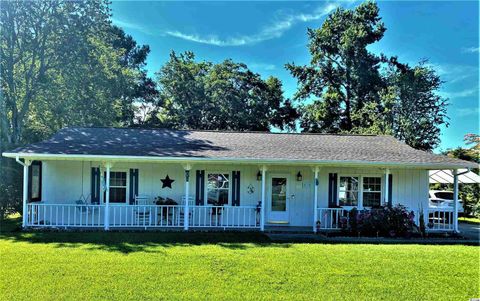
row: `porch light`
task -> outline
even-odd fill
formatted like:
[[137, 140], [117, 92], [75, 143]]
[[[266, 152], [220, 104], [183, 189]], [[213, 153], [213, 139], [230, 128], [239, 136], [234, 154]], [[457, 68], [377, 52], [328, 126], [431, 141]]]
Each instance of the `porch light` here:
[[261, 181], [262, 179], [262, 174], [259, 170], [257, 173], [257, 181]]
[[301, 173], [299, 172], [301, 171], [298, 172], [296, 177], [297, 181], [302, 181], [303, 179], [303, 177]]

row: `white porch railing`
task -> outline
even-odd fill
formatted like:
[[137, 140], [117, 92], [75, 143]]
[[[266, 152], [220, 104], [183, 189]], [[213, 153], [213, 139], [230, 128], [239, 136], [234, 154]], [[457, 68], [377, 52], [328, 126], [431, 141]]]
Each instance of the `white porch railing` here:
[[348, 224], [349, 215], [348, 214], [349, 210], [341, 208], [317, 208], [318, 212], [317, 213], [318, 221], [320, 221], [320, 229], [325, 230], [334, 230], [341, 229], [344, 222]]
[[110, 205], [109, 226], [113, 228], [118, 227], [131, 228], [129, 227], [138, 228], [136, 227], [145, 228], [157, 228], [178, 227], [182, 227], [184, 223], [184, 207], [179, 205]]
[[443, 232], [454, 231], [454, 214], [453, 209], [447, 208], [428, 208], [428, 215], [425, 222], [427, 232], [428, 231], [434, 232], [436, 231]]
[[195, 227], [224, 228], [260, 228], [260, 214], [257, 210], [257, 206], [191, 206], [190, 208], [189, 227]]
[[[77, 227], [101, 228], [105, 227], [105, 205], [29, 203], [27, 207], [27, 227], [56, 227], [60, 228]], [[185, 225], [185, 209], [184, 205], [126, 205], [110, 204], [108, 227], [113, 228], [179, 228]], [[221, 228], [243, 228], [252, 229], [260, 227], [260, 215], [256, 206], [190, 206], [189, 213], [189, 226], [193, 228], [198, 227]]]
[[[429, 208], [425, 217], [426, 232], [448, 232], [454, 230], [454, 214], [453, 210], [448, 208], [444, 209], [433, 208]], [[345, 222], [348, 225], [349, 219], [348, 209], [338, 208], [317, 208], [317, 215], [321, 230], [340, 230]], [[414, 220], [416, 225], [419, 225], [420, 219], [420, 212], [415, 212]]]
[[27, 225], [31, 227], [104, 227], [104, 215], [105, 205], [87, 205], [65, 204], [31, 204], [27, 204]]

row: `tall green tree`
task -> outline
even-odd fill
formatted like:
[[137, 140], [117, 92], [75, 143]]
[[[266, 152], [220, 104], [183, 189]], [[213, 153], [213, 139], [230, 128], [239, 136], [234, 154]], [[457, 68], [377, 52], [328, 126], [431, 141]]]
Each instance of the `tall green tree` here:
[[[379, 16], [379, 10], [376, 4], [372, 2], [367, 2], [360, 5], [354, 10], [339, 8], [330, 15], [319, 29], [308, 29], [309, 49], [311, 56], [310, 65], [302, 66], [297, 66], [293, 63], [286, 66], [298, 81], [299, 88], [294, 98], [298, 99], [315, 98], [314, 106], [301, 111], [307, 112], [302, 121], [302, 126], [308, 131], [323, 131], [332, 133], [351, 130], [356, 127], [362, 127], [366, 120], [353, 120], [352, 115], [357, 111], [362, 109], [368, 102], [378, 102], [378, 91], [383, 84], [379, 70], [381, 58], [368, 51], [367, 47], [382, 38], [386, 29]], [[310, 122], [313, 116], [321, 117], [320, 122], [314, 124]]]
[[384, 55], [377, 55], [368, 51], [367, 47], [383, 38], [386, 29], [380, 17], [378, 6], [373, 2], [366, 2], [351, 10], [339, 8], [331, 14], [319, 29], [308, 30], [311, 61], [309, 65], [301, 66], [290, 64], [286, 66], [298, 81], [299, 85], [295, 98], [302, 101], [311, 100], [309, 104], [301, 104], [300, 126], [304, 132], [316, 132], [337, 133], [341, 132], [367, 134], [390, 134], [416, 148], [430, 151], [439, 144], [440, 125], [448, 124], [446, 109], [448, 100], [437, 94], [442, 82], [436, 72], [424, 61], [413, 67], [398, 62], [396, 57], [389, 58]]
[[297, 114], [290, 101], [283, 98], [282, 84], [278, 79], [273, 77], [263, 80], [258, 74], [254, 73], [244, 64], [226, 60], [218, 64], [214, 64], [210, 62], [196, 62], [193, 52], [188, 52], [178, 55], [172, 52], [169, 61], [157, 72], [161, 103], [146, 123], [156, 123], [167, 127], [218, 130], [245, 130], [268, 131], [272, 127], [277, 127], [281, 129], [294, 129]]
[[383, 104], [385, 108], [384, 114], [377, 116], [380, 120], [383, 118], [394, 136], [415, 148], [425, 150], [433, 150], [440, 142], [440, 125], [448, 124], [447, 108], [448, 100], [437, 93], [442, 83], [438, 74], [424, 62], [413, 67], [405, 66], [401, 68], [396, 67], [386, 75], [386, 80], [388, 84], [390, 94], [384, 93], [386, 97]]
[[[111, 25], [109, 2], [101, 0], [91, 1], [0, 1], [0, 153], [21, 144], [33, 142], [46, 138], [59, 129], [68, 126], [95, 126], [130, 125], [134, 122], [135, 103], [156, 98], [155, 83], [146, 75], [145, 62], [150, 47], [139, 45], [119, 28]], [[21, 171], [13, 161], [0, 158], [0, 213], [5, 212], [19, 204], [20, 181]]]
[[111, 24], [108, 1], [97, 0], [93, 1], [65, 1], [1, 2], [2, 8], [0, 12], [0, 62], [1, 66], [0, 135], [2, 142], [12, 145], [44, 138], [62, 127], [74, 125], [131, 125], [134, 117], [132, 103], [146, 96], [154, 95], [155, 87], [153, 81], [146, 76], [145, 61], [149, 51], [149, 46], [140, 46], [120, 29]]
[[96, 39], [104, 27], [108, 26], [108, 11], [105, 5], [99, 2], [86, 3], [82, 2], [15, 2], [2, 2], [2, 8], [0, 14], [0, 27], [2, 28], [0, 44], [2, 104], [2, 122], [1, 133], [6, 142], [13, 144], [21, 142], [23, 132], [30, 117], [30, 110], [41, 97], [59, 77], [57, 71], [63, 71], [66, 66], [70, 67], [77, 59], [83, 59], [87, 62], [89, 52], [88, 48]]
[[120, 27], [112, 26], [111, 29], [113, 36], [112, 44], [113, 48], [120, 51], [120, 55], [119, 59], [121, 65], [124, 69], [133, 71], [133, 73], [121, 73], [118, 78], [118, 86], [116, 89], [118, 96], [121, 100], [121, 114], [118, 118], [118, 122], [125, 126], [133, 126], [135, 122], [135, 116], [138, 106], [144, 103], [151, 103], [157, 101], [158, 93], [155, 81], [147, 75], [146, 64], [147, 57], [150, 52], [150, 47], [147, 45], [138, 45], [136, 41], [131, 36], [126, 34]]

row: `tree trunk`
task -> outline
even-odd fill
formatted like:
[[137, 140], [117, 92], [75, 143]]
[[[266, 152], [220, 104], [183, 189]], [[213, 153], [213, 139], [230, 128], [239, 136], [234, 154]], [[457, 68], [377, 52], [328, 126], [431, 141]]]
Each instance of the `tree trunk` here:
[[352, 129], [351, 108], [351, 89], [350, 84], [351, 80], [350, 75], [351, 69], [350, 71], [350, 66], [347, 62], [346, 71], [346, 81], [345, 88], [346, 92], [345, 105], [346, 128], [345, 128], [348, 132]]
[[345, 111], [346, 123], [346, 127], [345, 129], [349, 131], [352, 129], [351, 111], [350, 94], [349, 90], [347, 90], [346, 95], [347, 95], [345, 101]]

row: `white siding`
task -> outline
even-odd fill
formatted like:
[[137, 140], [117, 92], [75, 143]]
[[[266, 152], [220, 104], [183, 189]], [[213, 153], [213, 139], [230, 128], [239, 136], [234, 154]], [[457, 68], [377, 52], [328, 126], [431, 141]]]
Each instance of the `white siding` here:
[[[42, 201], [48, 203], [72, 203], [83, 195], [90, 202], [91, 167], [96, 167], [99, 163], [83, 162], [83, 178], [82, 174], [82, 162], [66, 161], [43, 161]], [[179, 202], [184, 194], [184, 174], [183, 167], [179, 164], [139, 163], [118, 163], [113, 166], [112, 171], [139, 168], [139, 194], [148, 196], [152, 199], [157, 196], [168, 197]], [[290, 194], [295, 195], [290, 200], [289, 221], [291, 226], [311, 226], [313, 219], [313, 208], [314, 182], [312, 169], [308, 167], [269, 166], [267, 173], [288, 173], [290, 177]], [[390, 171], [393, 175], [393, 204], [401, 203], [413, 210], [428, 207], [428, 170], [395, 169]], [[196, 177], [196, 170], [205, 170], [207, 175], [210, 171], [224, 171], [230, 174], [234, 170], [239, 170], [241, 175], [240, 199], [242, 205], [248, 205], [255, 206], [261, 199], [261, 183], [256, 177], [259, 167], [255, 165], [218, 165], [194, 164], [190, 174], [190, 195], [195, 197]], [[380, 169], [370, 169], [322, 167], [319, 174], [319, 182], [318, 207], [328, 207], [328, 181], [329, 173], [364, 175], [371, 174], [384, 175], [384, 171]], [[163, 188], [160, 179], [166, 178], [167, 173], [174, 181], [171, 188]], [[303, 177], [303, 182], [296, 181], [296, 174], [300, 171]], [[250, 185], [254, 188], [254, 193], [247, 193]]]
[[[428, 208], [428, 179], [429, 175], [427, 170], [406, 169], [391, 169], [390, 172], [392, 175], [392, 200], [393, 204], [400, 204], [404, 205], [412, 210], [416, 210], [421, 207]], [[320, 170], [319, 176], [320, 180], [319, 195], [319, 207], [328, 207], [328, 181], [329, 173], [335, 173], [345, 175], [373, 175], [382, 176], [382, 191], [385, 191], [385, 183], [384, 170], [380, 169], [338, 168], [324, 168]]]

